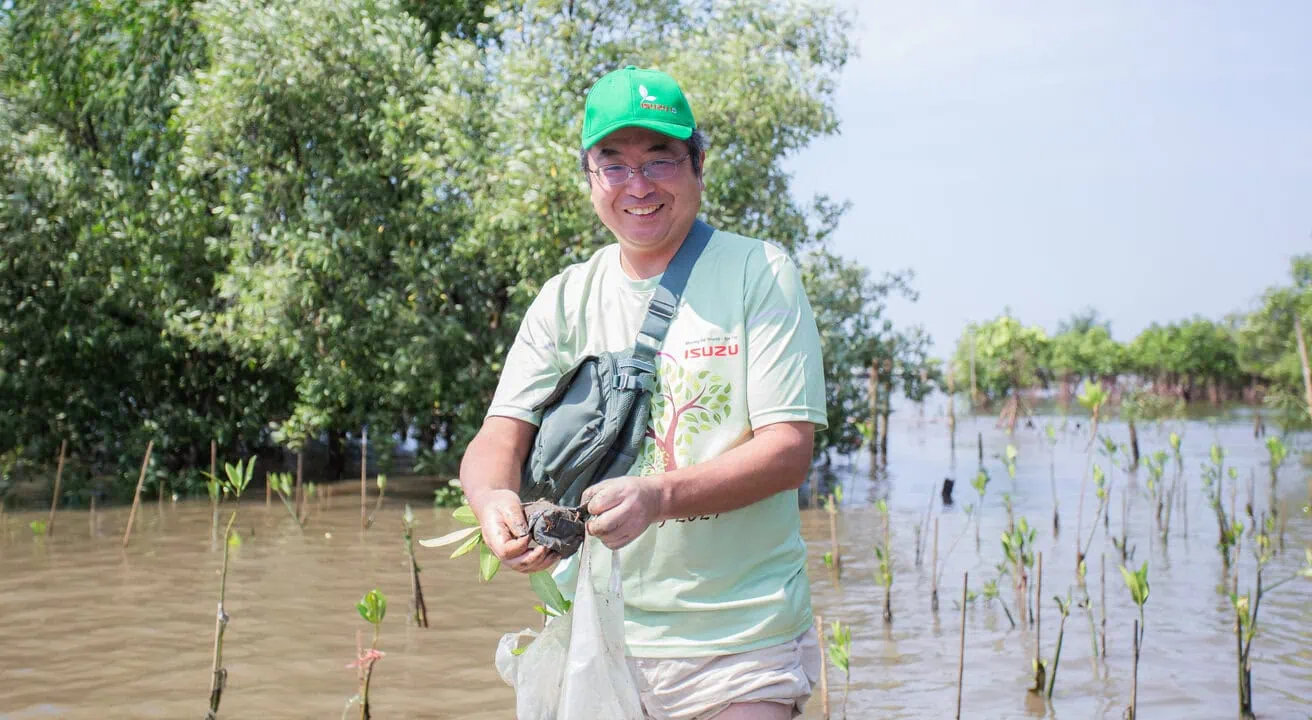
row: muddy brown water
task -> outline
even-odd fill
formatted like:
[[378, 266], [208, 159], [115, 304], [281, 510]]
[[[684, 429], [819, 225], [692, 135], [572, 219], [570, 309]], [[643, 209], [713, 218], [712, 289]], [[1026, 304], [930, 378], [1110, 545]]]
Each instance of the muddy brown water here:
[[[824, 510], [803, 510], [816, 612], [853, 627], [849, 718], [951, 718], [955, 709], [962, 573], [969, 570], [972, 590], [998, 575], [1004, 492], [1011, 493], [1015, 513], [1038, 528], [1037, 549], [1043, 553], [1042, 645], [1045, 658], [1052, 658], [1059, 618], [1052, 595], [1065, 595], [1075, 581], [1073, 548], [1085, 434], [1061, 433], [1053, 456], [1039, 428], [1017, 430], [1018, 474], [1013, 482], [996, 456], [1009, 441], [986, 420], [962, 419], [953, 454], [943, 425], [906, 418], [895, 422], [888, 471], [872, 477], [864, 455], [832, 467], [846, 494], [838, 523], [845, 567], [838, 583], [821, 559], [830, 542]], [[231, 555], [224, 658], [230, 673], [221, 718], [339, 718], [355, 689], [356, 634], [366, 628], [353, 606], [365, 591], [378, 586], [390, 599], [372, 691], [375, 718], [511, 718], [515, 701], [491, 663], [500, 634], [541, 624], [526, 578], [502, 571], [490, 584], [477, 583], [474, 556], [449, 561], [443, 551], [418, 548], [432, 627], [422, 630], [405, 622], [409, 585], [400, 531], [402, 503], [386, 503], [373, 529], [360, 532], [358, 503], [341, 497], [313, 512], [303, 535], [280, 508], [253, 497], [241, 505], [237, 524], [244, 541]], [[128, 509], [98, 512], [94, 529], [86, 512], [61, 512], [53, 538], [34, 538], [26, 525], [44, 512], [8, 513], [0, 530], [0, 719], [202, 718], [207, 707], [220, 553], [213, 543], [207, 502], [144, 503], [128, 548], [120, 546]], [[1132, 491], [1128, 528], [1136, 565], [1148, 560], [1151, 586], [1138, 686], [1140, 718], [1232, 718], [1237, 716], [1234, 616], [1223, 590], [1231, 582], [1214, 547], [1217, 523], [1203, 500], [1199, 467], [1215, 439], [1241, 473], [1238, 507], [1243, 514], [1250, 474], [1255, 477], [1257, 511], [1268, 507], [1266, 452], [1247, 425], [1192, 423], [1140, 429], [1144, 453], [1166, 448], [1169, 429], [1183, 430], [1189, 531], [1177, 508], [1166, 547], [1153, 537], [1143, 469], [1135, 480], [1114, 474], [1110, 528], [1120, 534], [1122, 489]], [[967, 611], [963, 718], [1120, 719], [1130, 698], [1133, 606], [1117, 567], [1119, 557], [1099, 526], [1091, 550], [1089, 589], [1099, 603], [1099, 555], [1107, 553], [1107, 658], [1093, 661], [1087, 618], [1075, 609], [1067, 622], [1055, 694], [1049, 703], [1029, 696], [1033, 630], [1012, 629], [997, 605], [976, 600]], [[1253, 654], [1255, 705], [1259, 718], [1312, 718], [1312, 581], [1298, 579], [1263, 599]], [[1285, 549], [1266, 572], [1267, 584], [1297, 569], [1312, 538], [1312, 519], [1306, 510], [1311, 479], [1294, 452], [1283, 468], [1277, 499], [1289, 507]], [[920, 568], [915, 564], [915, 532], [943, 476], [957, 478], [956, 503], [933, 508], [940, 520], [941, 604], [937, 615], [929, 611], [931, 537]], [[881, 527], [874, 503], [882, 497], [890, 504], [895, 563], [892, 627], [885, 626], [872, 549]], [[965, 526], [964, 506], [978, 501], [968, 483], [977, 467], [975, 429], [984, 433], [987, 466], [993, 478], [981, 514], [981, 549]], [[455, 528], [448, 511], [416, 506], [423, 538]], [[1062, 526], [1053, 538], [1050, 460], [1055, 467]], [[1246, 537], [1240, 590], [1253, 586], [1251, 541]], [[835, 718], [841, 705], [842, 679], [831, 667], [829, 677]], [[1090, 488], [1083, 523], [1087, 535], [1095, 505]], [[821, 704], [816, 696], [805, 717], [820, 718]], [[1113, 424], [1105, 432], [1122, 441], [1125, 427]], [[1001, 596], [1017, 611], [1007, 580]], [[1291, 441], [1305, 450], [1311, 443], [1304, 437]]]

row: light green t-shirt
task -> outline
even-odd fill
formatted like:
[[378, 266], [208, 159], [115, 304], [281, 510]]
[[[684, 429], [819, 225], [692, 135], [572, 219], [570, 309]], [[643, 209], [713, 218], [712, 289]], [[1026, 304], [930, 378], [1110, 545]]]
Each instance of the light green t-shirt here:
[[[815, 320], [796, 265], [778, 246], [717, 230], [696, 264], [657, 360], [659, 378], [646, 442], [631, 474], [651, 475], [709, 460], [749, 440], [754, 429], [781, 421], [808, 421], [822, 428], [827, 425], [822, 356]], [[657, 523], [620, 551], [628, 652], [635, 657], [690, 657], [741, 652], [775, 644], [800, 634], [813, 622], [796, 490], [780, 493], [732, 512]], [[531, 409], [554, 387], [561, 374], [584, 354], [631, 348], [660, 277], [634, 281], [621, 270], [619, 248], [614, 243], [550, 279], [527, 312], [509, 354], [488, 414], [541, 422]], [[577, 578], [577, 555], [559, 564], [553, 573], [566, 597], [571, 597]], [[589, 535], [598, 588], [611, 572], [606, 548]]]

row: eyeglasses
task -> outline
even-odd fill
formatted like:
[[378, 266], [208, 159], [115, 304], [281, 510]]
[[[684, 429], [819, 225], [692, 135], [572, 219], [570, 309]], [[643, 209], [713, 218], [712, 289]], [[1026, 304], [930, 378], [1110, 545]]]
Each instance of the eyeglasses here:
[[588, 172], [596, 174], [608, 187], [615, 187], [627, 183], [635, 173], [640, 172], [648, 179], [657, 181], [667, 180], [674, 177], [680, 164], [691, 156], [686, 154], [676, 159], [659, 159], [646, 162], [639, 169], [620, 163], [606, 164]]

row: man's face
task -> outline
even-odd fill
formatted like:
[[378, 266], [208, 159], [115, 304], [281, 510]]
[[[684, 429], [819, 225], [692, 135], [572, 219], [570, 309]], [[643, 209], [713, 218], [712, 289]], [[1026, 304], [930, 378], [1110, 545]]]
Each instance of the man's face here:
[[[614, 163], [625, 164], [637, 170], [625, 184], [610, 187], [604, 177], [594, 172], [590, 178], [592, 203], [599, 218], [616, 236], [622, 247], [643, 252], [658, 251], [677, 244], [684, 239], [699, 211], [703, 184], [694, 172], [685, 142], [642, 128], [623, 128], [607, 136], [587, 152], [592, 171]], [[643, 164], [653, 160], [681, 160], [673, 176], [665, 180], [653, 181], [640, 172]]]

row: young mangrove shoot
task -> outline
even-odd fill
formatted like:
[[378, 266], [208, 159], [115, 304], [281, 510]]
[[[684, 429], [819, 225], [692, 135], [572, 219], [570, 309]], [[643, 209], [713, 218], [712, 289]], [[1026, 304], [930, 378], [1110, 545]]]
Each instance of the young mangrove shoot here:
[[1218, 523], [1218, 538], [1217, 549], [1221, 553], [1224, 565], [1227, 570], [1231, 567], [1231, 548], [1235, 545], [1236, 536], [1233, 531], [1233, 523], [1228, 519], [1224, 506], [1222, 490], [1224, 474], [1224, 459], [1226, 452], [1220, 445], [1213, 444], [1210, 449], [1209, 459], [1211, 463], [1202, 465], [1202, 476], [1205, 495], [1210, 506], [1213, 510]]
[[1128, 720], [1134, 720], [1137, 716], [1137, 681], [1139, 660], [1142, 647], [1145, 627], [1144, 606], [1149, 596], [1148, 568], [1146, 560], [1138, 571], [1130, 571], [1124, 564], [1119, 567], [1128, 590], [1139, 611], [1139, 617], [1134, 626], [1133, 644], [1134, 648], [1131, 693], [1131, 702], [1127, 716]]
[[846, 707], [850, 684], [851, 633], [850, 628], [836, 620], [831, 624], [832, 640], [828, 647], [830, 661], [834, 666], [842, 671], [844, 676], [844, 687], [840, 713], [841, 718], [846, 718]]
[[222, 662], [223, 636], [230, 618], [224, 608], [226, 593], [226, 579], [229, 562], [229, 548], [236, 543], [230, 543], [232, 527], [237, 515], [236, 511], [232, 511], [224, 533], [224, 552], [217, 609], [212, 667], [212, 681], [210, 694], [209, 709], [205, 716], [206, 720], [217, 720], [222, 693], [226, 685], [227, 671]]
[[369, 693], [372, 674], [375, 663], [385, 655], [378, 647], [380, 628], [387, 609], [387, 600], [384, 594], [375, 588], [364, 595], [356, 607], [362, 618], [373, 627], [372, 641], [368, 650], [360, 649], [356, 660], [346, 667], [358, 669], [360, 688], [358, 695], [348, 700], [347, 709], [358, 700], [361, 708], [360, 720], [370, 720], [371, 712]]
[[886, 625], [891, 624], [893, 620], [891, 604], [891, 587], [893, 583], [892, 553], [890, 535], [890, 522], [886, 500], [881, 499], [877, 504], [882, 520], [882, 544], [875, 547], [875, 551], [878, 564], [875, 577], [877, 584], [884, 588], [884, 606], [883, 619]]
[[411, 596], [410, 607], [411, 617], [417, 626], [425, 628], [429, 627], [426, 605], [420, 580], [420, 570], [414, 551], [414, 541], [415, 517], [411, 507], [407, 502], [403, 516], [403, 537], [410, 572], [411, 588]]
[[370, 513], [365, 525], [366, 529], [372, 526], [375, 520], [376, 516], [382, 505], [388, 480], [386, 474], [379, 474], [376, 478], [376, 485], [379, 490], [373, 510]]
[[1054, 595], [1054, 599], [1059, 609], [1060, 617], [1058, 637], [1048, 679], [1046, 694], [1047, 698], [1051, 699], [1054, 691], [1064, 635], [1064, 628], [1070, 613], [1071, 603], [1071, 598], [1069, 590], [1066, 599]]
[[296, 510], [293, 498], [294, 487], [292, 474], [288, 473], [270, 473], [267, 478], [268, 484], [280, 499], [285, 509], [295, 522], [298, 528], [303, 530], [304, 525]]
[[1078, 509], [1077, 514], [1077, 529], [1075, 537], [1077, 556], [1077, 573], [1081, 562], [1086, 553], [1079, 544], [1082, 533], [1082, 525], [1084, 501], [1092, 458], [1092, 449], [1094, 440], [1096, 439], [1101, 409], [1109, 397], [1099, 382], [1086, 381], [1078, 397], [1080, 404], [1090, 410], [1092, 416], [1090, 437], [1086, 449], [1086, 459], [1085, 468], [1082, 474]]
[[1265, 529], [1257, 534], [1253, 552], [1256, 560], [1255, 590], [1241, 595], [1236, 590], [1228, 594], [1236, 615], [1235, 630], [1236, 637], [1239, 716], [1242, 720], [1250, 720], [1255, 717], [1253, 707], [1252, 670], [1251, 656], [1252, 644], [1258, 632], [1258, 615], [1263, 597], [1296, 578], [1312, 579], [1312, 545], [1305, 550], [1305, 564], [1301, 569], [1269, 586], [1264, 586], [1264, 570], [1274, 555], [1270, 537]]
[[432, 548], [461, 543], [450, 556], [453, 560], [476, 549], [479, 551], [479, 577], [482, 582], [489, 582], [500, 568], [500, 561], [483, 540], [479, 523], [470, 506], [466, 504], [455, 509], [451, 516], [466, 527], [437, 538], [419, 540], [420, 545]]

